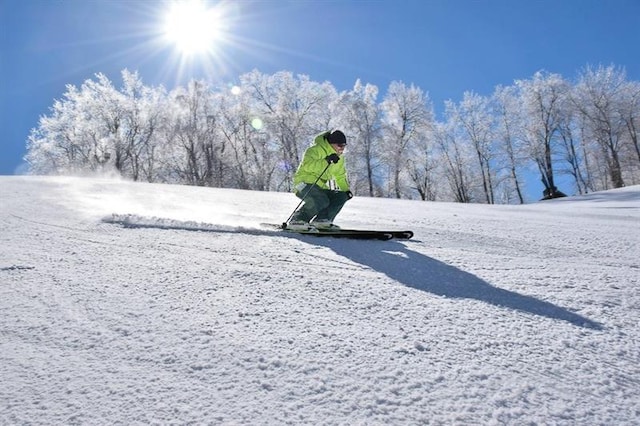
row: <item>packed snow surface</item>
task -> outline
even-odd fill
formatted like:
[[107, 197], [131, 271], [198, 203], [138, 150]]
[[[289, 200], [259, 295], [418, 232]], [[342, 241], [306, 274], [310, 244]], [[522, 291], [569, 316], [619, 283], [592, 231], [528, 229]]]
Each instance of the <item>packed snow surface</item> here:
[[414, 230], [412, 241], [361, 241], [297, 235], [261, 228], [260, 224], [283, 222], [299, 201], [291, 194], [134, 183], [111, 179], [56, 177], [4, 177], [0, 178], [0, 424], [72, 424], [355, 425], [478, 424], [631, 425], [640, 423], [640, 186], [520, 206], [465, 205], [357, 197], [347, 203], [337, 222], [344, 227]]

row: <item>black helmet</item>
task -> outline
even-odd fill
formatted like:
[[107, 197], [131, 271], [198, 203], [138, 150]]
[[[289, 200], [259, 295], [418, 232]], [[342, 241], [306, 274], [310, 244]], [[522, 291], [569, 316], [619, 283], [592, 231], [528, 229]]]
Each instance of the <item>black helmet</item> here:
[[340, 145], [346, 145], [347, 143], [346, 138], [343, 132], [339, 130], [336, 130], [326, 135], [327, 141], [331, 144]]

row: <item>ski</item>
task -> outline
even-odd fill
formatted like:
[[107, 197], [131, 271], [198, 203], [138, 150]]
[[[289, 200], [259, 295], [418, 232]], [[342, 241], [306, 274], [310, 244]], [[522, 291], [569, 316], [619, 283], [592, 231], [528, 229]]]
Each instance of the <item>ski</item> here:
[[[354, 229], [349, 229], [341, 228], [340, 231], [343, 232], [360, 233], [379, 232], [389, 234], [391, 234], [393, 239], [411, 239], [414, 235], [413, 231], [407, 230], [402, 231], [396, 230], [376, 230]], [[329, 230], [319, 230], [322, 232], [330, 233], [335, 231]]]
[[401, 239], [410, 239], [413, 235], [413, 231], [392, 231], [376, 230], [354, 229], [340, 229], [336, 230], [326, 229], [300, 230], [296, 230], [288, 229], [284, 223], [279, 225], [277, 224], [263, 223], [262, 226], [281, 230], [287, 232], [324, 237], [344, 238], [355, 239], [368, 239], [389, 240], [394, 238]]
[[393, 238], [393, 234], [389, 233], [376, 231], [366, 231], [364, 232], [360, 231], [356, 232], [339, 230], [335, 231], [312, 230], [310, 231], [286, 229], [285, 227], [282, 232], [294, 233], [304, 235], [308, 235], [316, 237], [344, 238], [347, 239], [372, 240], [381, 240], [385, 241]]

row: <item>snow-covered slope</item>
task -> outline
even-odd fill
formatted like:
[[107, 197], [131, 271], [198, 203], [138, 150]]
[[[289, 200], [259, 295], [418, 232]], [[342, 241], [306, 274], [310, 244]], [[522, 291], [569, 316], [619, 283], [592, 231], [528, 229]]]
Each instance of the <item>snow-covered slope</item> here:
[[338, 223], [356, 227], [412, 228], [416, 238], [406, 242], [355, 241], [297, 236], [258, 230], [260, 222], [282, 222], [298, 202], [293, 195], [125, 182], [105, 179], [0, 176], [0, 424], [301, 424], [326, 425], [505, 424], [630, 425], [640, 423], [640, 255], [640, 187], [636, 187], [522, 206], [488, 206], [357, 198], [346, 204]]

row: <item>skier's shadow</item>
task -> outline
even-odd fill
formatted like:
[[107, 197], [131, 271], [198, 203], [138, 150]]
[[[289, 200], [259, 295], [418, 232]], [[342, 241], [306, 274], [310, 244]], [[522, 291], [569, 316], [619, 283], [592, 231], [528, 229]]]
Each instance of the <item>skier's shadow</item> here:
[[556, 305], [533, 297], [495, 287], [474, 275], [409, 249], [403, 243], [394, 241], [380, 242], [368, 242], [364, 244], [360, 241], [343, 239], [319, 238], [313, 243], [328, 247], [336, 253], [360, 264], [382, 273], [407, 286], [443, 297], [474, 299], [497, 306], [504, 307], [557, 320], [566, 321], [577, 326], [599, 330], [603, 328], [601, 324]]

